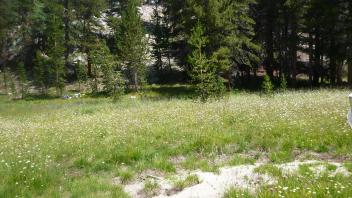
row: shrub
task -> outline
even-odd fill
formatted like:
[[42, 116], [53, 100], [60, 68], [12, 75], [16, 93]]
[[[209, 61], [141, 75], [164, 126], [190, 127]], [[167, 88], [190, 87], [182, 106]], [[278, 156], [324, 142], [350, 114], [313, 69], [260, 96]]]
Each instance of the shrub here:
[[287, 89], [287, 83], [288, 85], [287, 80], [284, 74], [281, 78], [280, 85], [280, 90], [282, 91], [286, 91]]
[[274, 87], [269, 76], [267, 74], [264, 76], [264, 80], [262, 84], [262, 88], [265, 94], [269, 94], [267, 95], [273, 94]]

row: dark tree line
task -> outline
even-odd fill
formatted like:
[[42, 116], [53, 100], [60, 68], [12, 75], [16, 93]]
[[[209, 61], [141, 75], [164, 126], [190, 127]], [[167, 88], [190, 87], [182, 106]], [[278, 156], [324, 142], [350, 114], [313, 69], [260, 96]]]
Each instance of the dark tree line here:
[[[264, 71], [273, 82], [287, 81], [291, 87], [297, 87], [299, 74], [305, 74], [309, 86], [332, 85], [342, 85], [345, 77], [352, 86], [352, 2], [348, 0], [173, 0], [152, 0], [148, 1], [134, 0], [1, 0], [0, 9], [0, 38], [1, 56], [0, 60], [3, 86], [8, 90], [20, 90], [22, 96], [31, 87], [45, 94], [53, 87], [58, 95], [62, 95], [66, 84], [74, 82], [89, 84], [92, 92], [118, 93], [122, 90], [129, 89], [139, 90], [142, 84], [149, 82], [165, 83], [178, 81], [192, 83], [205, 98], [209, 95], [220, 95], [227, 89], [245, 87], [261, 78]], [[151, 21], [143, 21], [139, 7], [146, 4], [153, 8]], [[150, 76], [156, 77], [153, 81]]]

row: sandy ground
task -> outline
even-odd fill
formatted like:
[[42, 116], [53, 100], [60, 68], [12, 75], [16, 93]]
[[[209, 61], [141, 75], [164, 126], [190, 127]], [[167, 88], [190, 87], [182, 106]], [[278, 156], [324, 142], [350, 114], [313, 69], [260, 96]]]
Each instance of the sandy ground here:
[[[155, 198], [221, 198], [227, 190], [233, 187], [248, 190], [254, 192], [260, 186], [266, 184], [266, 185], [275, 184], [276, 180], [268, 175], [255, 173], [254, 169], [265, 164], [261, 163], [259, 163], [252, 165], [244, 165], [232, 167], [224, 167], [220, 169], [219, 173], [201, 172], [203, 171], [185, 172], [175, 176], [177, 178], [184, 178], [188, 175], [197, 175], [200, 180], [199, 184], [186, 188], [179, 192], [173, 191], [173, 182], [168, 179], [160, 177], [151, 177], [151, 179], [158, 184], [160, 188], [158, 194]], [[285, 174], [293, 174], [297, 172], [300, 165], [313, 165], [312, 170], [315, 174], [319, 174], [327, 168], [323, 165], [327, 162], [319, 161], [295, 161], [290, 163], [275, 165]], [[145, 179], [126, 185], [123, 189], [134, 198], [142, 198], [146, 197], [143, 191]], [[333, 175], [339, 173], [344, 175], [348, 175], [352, 174], [345, 169], [341, 163], [333, 162], [328, 164], [334, 165], [338, 168], [334, 171], [330, 173]]]

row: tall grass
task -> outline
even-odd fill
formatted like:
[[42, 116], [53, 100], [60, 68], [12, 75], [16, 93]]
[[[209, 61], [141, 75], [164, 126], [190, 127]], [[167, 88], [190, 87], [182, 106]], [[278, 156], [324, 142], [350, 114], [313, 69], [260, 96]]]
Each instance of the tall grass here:
[[[308, 151], [327, 154], [333, 158], [351, 159], [352, 143], [352, 134], [346, 122], [346, 114], [349, 107], [347, 96], [348, 92], [344, 90], [320, 90], [308, 92], [301, 91], [281, 93], [271, 97], [261, 97], [257, 94], [239, 93], [220, 101], [205, 103], [198, 103], [190, 99], [162, 99], [158, 93], [150, 93], [149, 97], [139, 97], [132, 99], [127, 96], [116, 103], [104, 98], [86, 98], [70, 100], [54, 99], [50, 100], [10, 101], [4, 98], [0, 99], [0, 197], [49, 197], [61, 197], [65, 196], [80, 197], [123, 197], [127, 196], [120, 188], [113, 185], [112, 179], [118, 171], [127, 167], [131, 175], [136, 174], [148, 169], [155, 169], [167, 173], [173, 173], [178, 168], [195, 168], [212, 169], [218, 156], [225, 155], [232, 159], [239, 154], [254, 153], [268, 157], [274, 164], [294, 160], [297, 154]], [[184, 161], [176, 162], [172, 159], [179, 156], [185, 157]], [[238, 164], [231, 159], [228, 164]], [[154, 94], [158, 96], [157, 100], [153, 99]]]

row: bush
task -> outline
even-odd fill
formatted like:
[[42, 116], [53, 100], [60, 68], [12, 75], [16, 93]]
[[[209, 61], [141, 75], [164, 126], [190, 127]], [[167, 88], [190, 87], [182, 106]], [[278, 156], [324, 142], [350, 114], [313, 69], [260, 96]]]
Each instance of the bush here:
[[288, 85], [286, 78], [284, 74], [281, 78], [280, 85], [280, 90], [282, 91], [286, 91], [287, 89], [287, 83]]
[[273, 94], [274, 87], [269, 76], [267, 74], [264, 76], [264, 80], [262, 84], [262, 88], [265, 94], [269, 95]]

